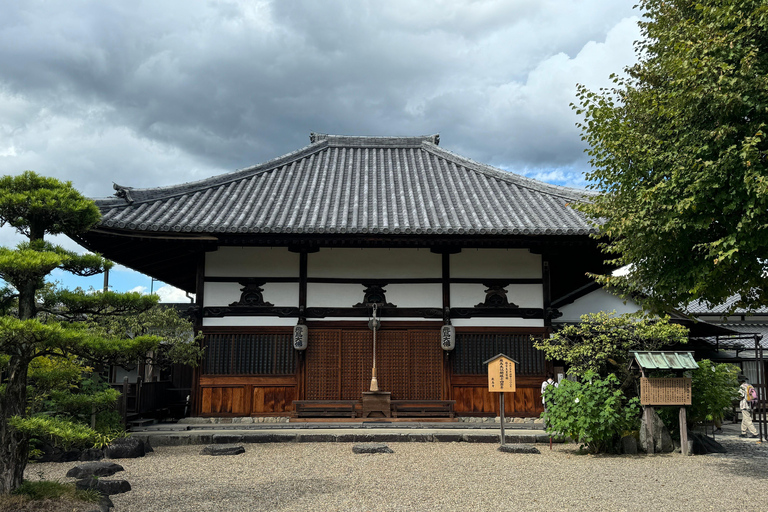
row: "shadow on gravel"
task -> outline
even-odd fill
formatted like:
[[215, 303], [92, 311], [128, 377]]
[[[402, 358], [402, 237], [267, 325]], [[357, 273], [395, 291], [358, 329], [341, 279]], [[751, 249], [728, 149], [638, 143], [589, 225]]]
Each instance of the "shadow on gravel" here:
[[718, 459], [721, 461], [716, 467], [725, 473], [741, 477], [746, 477], [757, 480], [764, 481], [768, 481], [768, 443], [726, 442], [721, 442], [728, 452], [724, 454], [711, 454], [700, 456], [709, 458]]

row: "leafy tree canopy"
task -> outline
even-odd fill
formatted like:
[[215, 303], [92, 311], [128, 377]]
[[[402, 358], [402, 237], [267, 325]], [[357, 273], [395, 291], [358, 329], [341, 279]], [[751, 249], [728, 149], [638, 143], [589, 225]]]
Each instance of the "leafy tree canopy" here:
[[85, 231], [100, 220], [99, 210], [93, 202], [84, 197], [68, 182], [62, 182], [53, 178], [40, 176], [31, 171], [26, 171], [19, 176], [5, 176], [0, 179], [0, 224], [9, 224], [28, 237], [32, 241], [40, 239], [46, 234], [73, 234]]
[[614, 313], [599, 312], [582, 315], [580, 323], [567, 325], [553, 333], [551, 337], [538, 340], [534, 343], [535, 347], [543, 351], [548, 359], [563, 361], [569, 368], [569, 375], [582, 378], [589, 372], [606, 379], [610, 374], [615, 374], [620, 381], [624, 391], [631, 390], [630, 395], [637, 391], [632, 387], [637, 377], [628, 370], [631, 359], [630, 351], [635, 350], [648, 351], [687, 342], [687, 329], [680, 325], [670, 323], [666, 317], [654, 318], [638, 313], [618, 315]]
[[755, 308], [768, 305], [766, 278], [768, 270], [768, 88], [768, 4], [763, 0], [640, 0], [645, 17], [640, 23], [643, 39], [635, 45], [640, 61], [626, 70], [626, 76], [613, 76], [614, 87], [593, 92], [580, 85], [575, 110], [586, 119], [580, 126], [591, 157], [590, 187], [600, 194], [579, 207], [597, 222], [607, 251], [618, 266], [631, 264], [631, 271], [623, 276], [601, 276], [598, 280], [628, 293], [641, 291], [649, 296], [648, 305], [656, 310], [701, 299], [713, 306], [736, 294], [742, 298], [732, 307]]

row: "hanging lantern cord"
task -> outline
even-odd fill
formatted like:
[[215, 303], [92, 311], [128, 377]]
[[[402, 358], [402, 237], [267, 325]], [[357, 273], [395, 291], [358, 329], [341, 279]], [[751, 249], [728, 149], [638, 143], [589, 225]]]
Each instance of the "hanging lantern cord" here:
[[372, 377], [370, 387], [370, 392], [378, 392], [379, 390], [377, 379], [376, 362], [376, 334], [379, 326], [377, 316], [377, 305], [375, 302], [372, 306], [372, 317], [370, 322], [370, 326], [373, 332], [373, 360]]

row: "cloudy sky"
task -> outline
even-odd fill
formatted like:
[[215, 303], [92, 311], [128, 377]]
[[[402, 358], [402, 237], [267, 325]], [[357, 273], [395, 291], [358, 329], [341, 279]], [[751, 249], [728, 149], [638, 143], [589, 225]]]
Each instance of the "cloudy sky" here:
[[[17, 174], [27, 169], [70, 181], [88, 197], [111, 196], [113, 183], [142, 188], [192, 181], [260, 163], [309, 144], [309, 132], [354, 135], [420, 135], [440, 133], [441, 146], [475, 160], [552, 183], [584, 187], [583, 173], [588, 165], [572, 108], [577, 82], [594, 89], [610, 85], [609, 76], [636, 61], [632, 42], [639, 38], [634, 0], [444, 0], [440, 1], [372, 0], [195, 1], [191, 0], [136, 1], [76, 0], [65, 2], [0, 0], [0, 174]], [[115, 289], [162, 289], [162, 284], [120, 268], [110, 278]], [[0, 231], [0, 245], [14, 244], [11, 230]], [[73, 242], [58, 241], [69, 248], [77, 248]]]

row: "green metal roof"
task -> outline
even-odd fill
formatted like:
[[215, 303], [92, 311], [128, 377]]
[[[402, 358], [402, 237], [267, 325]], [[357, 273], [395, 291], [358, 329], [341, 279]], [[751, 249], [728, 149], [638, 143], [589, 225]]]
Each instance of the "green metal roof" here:
[[679, 370], [698, 369], [698, 365], [694, 359], [692, 352], [656, 351], [631, 351], [639, 367], [646, 370]]

